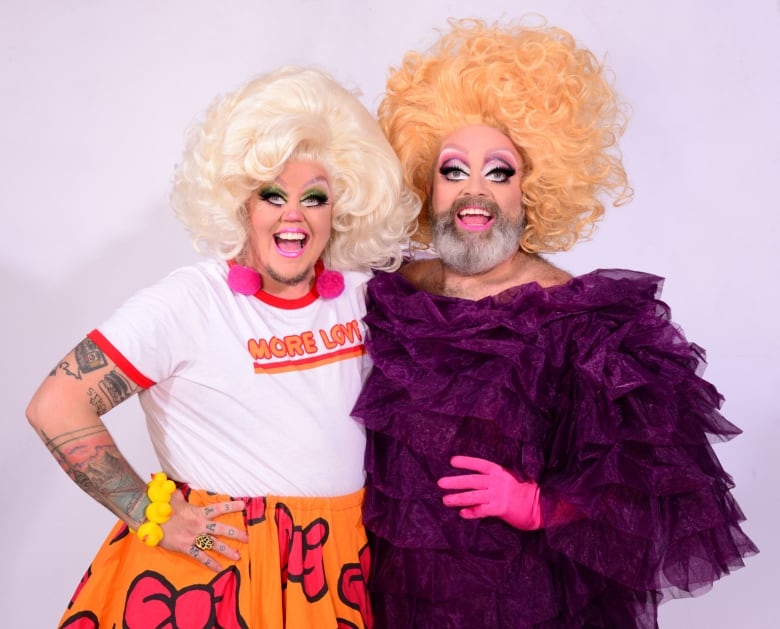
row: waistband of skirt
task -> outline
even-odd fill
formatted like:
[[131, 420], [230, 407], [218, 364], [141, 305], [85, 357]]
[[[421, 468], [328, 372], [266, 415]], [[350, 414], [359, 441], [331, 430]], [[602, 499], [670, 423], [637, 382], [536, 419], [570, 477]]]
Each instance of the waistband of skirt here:
[[365, 488], [344, 495], [321, 497], [272, 495], [258, 496], [230, 496], [226, 494], [221, 494], [201, 489], [195, 489], [184, 483], [176, 482], [177, 487], [181, 490], [186, 499], [190, 502], [190, 495], [196, 493], [205, 504], [235, 500], [242, 500], [246, 502], [263, 498], [270, 503], [282, 502], [291, 507], [307, 510], [321, 510], [325, 508], [332, 510], [345, 510], [363, 507]]

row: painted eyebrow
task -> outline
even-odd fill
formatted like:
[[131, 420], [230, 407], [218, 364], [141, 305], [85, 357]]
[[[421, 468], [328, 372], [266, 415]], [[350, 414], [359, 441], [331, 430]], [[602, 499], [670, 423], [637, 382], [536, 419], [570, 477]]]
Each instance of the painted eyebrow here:
[[458, 147], [444, 147], [441, 151], [439, 155], [438, 162], [440, 164], [449, 159], [455, 158], [459, 159], [463, 161], [467, 161], [467, 153], [462, 149]]
[[491, 152], [486, 155], [485, 164], [491, 160], [497, 160], [502, 161], [516, 170], [518, 169], [517, 159], [513, 153], [504, 149], [500, 149]]
[[[519, 168], [518, 160], [512, 152], [506, 149], [495, 149], [486, 153], [484, 162], [486, 163], [494, 159], [504, 162], [516, 170]], [[468, 161], [468, 153], [463, 148], [455, 145], [445, 146], [440, 152], [438, 161], [440, 165], [449, 159], [456, 158], [464, 161]]]
[[[302, 186], [305, 190], [319, 183], [323, 184], [329, 189], [329, 182], [327, 178], [323, 176], [318, 175], [306, 182]], [[289, 187], [286, 181], [282, 177], [278, 177], [267, 187], [269, 188], [275, 186], [281, 187], [288, 194]]]
[[329, 190], [329, 182], [327, 178], [323, 176], [315, 176], [315, 177], [303, 184], [304, 190], [317, 184], [324, 184]]

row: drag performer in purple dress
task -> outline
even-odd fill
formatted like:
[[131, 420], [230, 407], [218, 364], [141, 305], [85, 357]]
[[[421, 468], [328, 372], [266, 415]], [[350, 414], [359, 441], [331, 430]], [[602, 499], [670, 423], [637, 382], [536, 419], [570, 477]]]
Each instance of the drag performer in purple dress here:
[[744, 517], [729, 491], [733, 484], [709, 445], [740, 433], [718, 412], [722, 397], [701, 375], [705, 352], [685, 339], [660, 297], [661, 278], [631, 271], [608, 269], [573, 278], [537, 255], [570, 247], [602, 215], [605, 192], [621, 203], [632, 196], [615, 144], [623, 122], [620, 108], [597, 60], [560, 29], [491, 26], [459, 21], [427, 55], [410, 54], [390, 79], [379, 119], [404, 164], [408, 182], [428, 208], [420, 218], [418, 241], [432, 244], [439, 257], [413, 260], [395, 274], [381, 273], [368, 284], [368, 347], [375, 365], [353, 412], [368, 429], [368, 488], [363, 518], [372, 538], [372, 594], [378, 628], [657, 627], [657, 605], [666, 598], [699, 594], [758, 550], [738, 526]]

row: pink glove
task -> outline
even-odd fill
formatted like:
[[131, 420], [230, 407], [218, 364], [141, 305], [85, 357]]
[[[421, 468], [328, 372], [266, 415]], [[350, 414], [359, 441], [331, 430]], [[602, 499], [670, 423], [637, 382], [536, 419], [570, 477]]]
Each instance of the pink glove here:
[[466, 519], [472, 519], [494, 516], [500, 518], [515, 528], [522, 530], [535, 530], [542, 527], [539, 486], [533, 481], [518, 481], [512, 473], [499, 465], [485, 459], [463, 456], [454, 456], [451, 460], [452, 467], [478, 472], [474, 474], [441, 477], [438, 481], [438, 486], [443, 489], [465, 490], [455, 493], [446, 494], [443, 498], [444, 504], [449, 507], [462, 507], [459, 514]]

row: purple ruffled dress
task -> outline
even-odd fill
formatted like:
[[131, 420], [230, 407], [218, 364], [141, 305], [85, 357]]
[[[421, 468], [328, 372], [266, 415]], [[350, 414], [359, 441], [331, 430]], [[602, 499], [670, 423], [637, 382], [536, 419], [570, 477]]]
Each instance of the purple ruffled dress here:
[[[372, 539], [372, 594], [378, 628], [657, 627], [657, 604], [664, 598], [700, 593], [758, 549], [738, 526], [744, 517], [729, 491], [734, 484], [717, 459], [709, 442], [727, 440], [741, 432], [717, 412], [722, 400], [716, 389], [697, 375], [704, 366], [704, 351], [687, 341], [670, 319], [668, 307], [658, 299], [662, 279], [628, 270], [596, 271], [549, 289], [530, 283], [475, 302], [420, 292], [399, 274], [379, 274], [368, 284], [368, 347], [375, 366], [352, 413], [368, 428], [367, 494], [363, 517]], [[454, 454], [487, 458], [541, 485], [543, 530], [522, 532], [493, 517], [468, 522], [442, 503], [437, 478], [457, 472], [447, 462]]]

